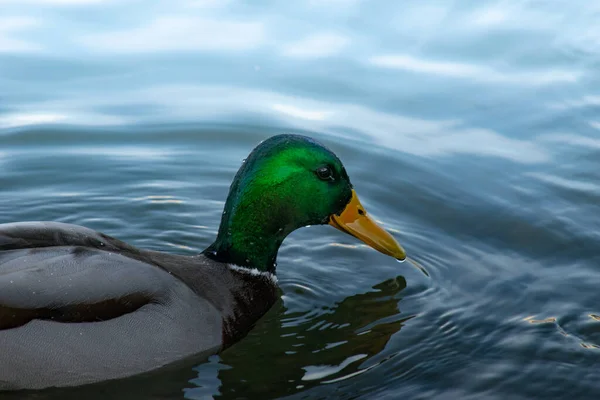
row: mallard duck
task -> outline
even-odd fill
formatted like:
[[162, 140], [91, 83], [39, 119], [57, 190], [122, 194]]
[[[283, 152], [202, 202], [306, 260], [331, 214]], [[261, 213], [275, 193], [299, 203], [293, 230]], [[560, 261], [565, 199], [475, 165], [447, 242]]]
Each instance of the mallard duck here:
[[54, 222], [24, 222], [0, 224], [0, 388], [5, 390], [73, 386], [137, 375], [199, 355], [216, 353], [242, 339], [278, 299], [275, 269], [278, 249], [288, 234], [307, 225], [328, 224], [361, 240], [374, 249], [400, 260], [405, 259], [405, 252], [392, 236], [371, 219], [360, 202], [343, 165], [334, 153], [311, 138], [297, 135], [278, 135], [265, 140], [252, 151], [232, 180], [216, 240], [199, 255], [186, 256], [139, 249], [112, 237], [81, 226]]

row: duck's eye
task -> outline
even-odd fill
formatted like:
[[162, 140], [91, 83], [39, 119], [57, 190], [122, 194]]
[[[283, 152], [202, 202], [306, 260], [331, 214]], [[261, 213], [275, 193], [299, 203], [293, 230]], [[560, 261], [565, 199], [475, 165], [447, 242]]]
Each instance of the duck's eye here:
[[318, 177], [322, 180], [334, 180], [333, 175], [331, 168], [327, 166], [323, 166], [323, 167], [318, 168], [316, 172]]

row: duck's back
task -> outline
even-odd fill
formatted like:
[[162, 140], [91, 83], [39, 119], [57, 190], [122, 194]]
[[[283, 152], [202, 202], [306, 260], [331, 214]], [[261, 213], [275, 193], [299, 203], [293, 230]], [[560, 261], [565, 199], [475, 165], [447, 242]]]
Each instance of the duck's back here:
[[[221, 346], [223, 331], [222, 313], [215, 305], [170, 272], [145, 260], [143, 252], [114, 239], [85, 228], [66, 224], [36, 223], [0, 224], [0, 389], [35, 388], [76, 385], [138, 374], [202, 352], [214, 352]], [[173, 264], [188, 257], [170, 256]], [[202, 280], [202, 271], [199, 265], [196, 279]]]

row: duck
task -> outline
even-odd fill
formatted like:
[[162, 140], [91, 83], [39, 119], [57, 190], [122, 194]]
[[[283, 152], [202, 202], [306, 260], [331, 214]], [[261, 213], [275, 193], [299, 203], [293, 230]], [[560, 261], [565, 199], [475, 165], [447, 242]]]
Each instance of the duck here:
[[215, 241], [197, 255], [181, 255], [137, 248], [118, 239], [83, 226], [49, 221], [31, 221], [0, 224], [0, 390], [15, 390], [78, 386], [129, 377], [154, 371], [194, 357], [216, 354], [241, 340], [280, 298], [276, 275], [277, 253], [286, 236], [297, 229], [311, 225], [330, 225], [388, 256], [401, 260], [406, 258], [405, 251], [392, 235], [371, 218], [359, 200], [342, 162], [332, 151], [312, 138], [300, 135], [284, 134], [270, 137], [255, 146], [232, 180]]

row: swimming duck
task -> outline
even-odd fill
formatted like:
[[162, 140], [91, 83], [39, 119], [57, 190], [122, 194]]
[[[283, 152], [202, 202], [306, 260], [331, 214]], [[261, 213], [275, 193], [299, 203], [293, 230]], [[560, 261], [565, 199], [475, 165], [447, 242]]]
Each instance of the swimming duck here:
[[343, 165], [334, 153], [311, 138], [297, 135], [278, 135], [265, 140], [254, 149], [234, 177], [225, 205], [216, 240], [198, 256], [186, 256], [139, 249], [117, 239], [81, 226], [54, 222], [25, 222], [0, 224], [0, 389], [7, 390], [73, 386], [137, 375], [198, 355], [216, 353], [243, 338], [278, 299], [275, 272], [277, 252], [285, 237], [295, 230], [308, 225], [327, 224], [356, 237], [382, 253], [403, 261], [405, 252], [392, 236], [371, 219], [360, 202]]

